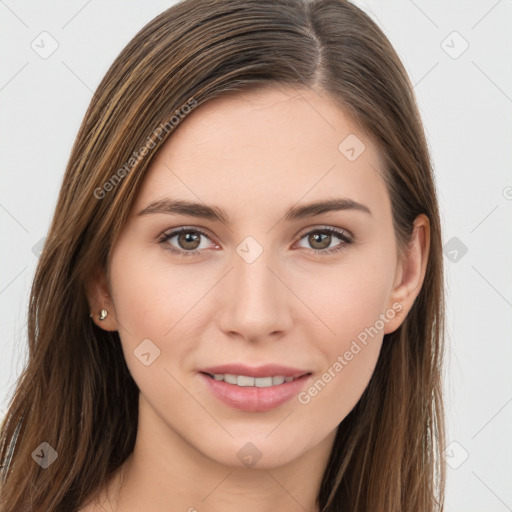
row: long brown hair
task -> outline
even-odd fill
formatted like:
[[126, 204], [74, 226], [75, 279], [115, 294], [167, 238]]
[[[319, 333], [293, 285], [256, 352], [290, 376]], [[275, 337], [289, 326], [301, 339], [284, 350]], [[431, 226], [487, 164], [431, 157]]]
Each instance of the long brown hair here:
[[[385, 338], [375, 371], [361, 399], [340, 425], [317, 499], [321, 511], [433, 512], [443, 509], [445, 472], [441, 457], [445, 437], [441, 382], [444, 324], [443, 268], [440, 219], [430, 158], [412, 87], [401, 62], [385, 35], [364, 12], [344, 0], [184, 0], [162, 13], [141, 29], [115, 60], [93, 96], [71, 152], [54, 215], [32, 286], [28, 314], [29, 358], [10, 403], [1, 431], [0, 461], [3, 469], [0, 505], [2, 512], [37, 511], [73, 511], [105, 483], [132, 453], [136, 436], [139, 391], [126, 366], [118, 333], [103, 331], [91, 321], [85, 292], [88, 281], [98, 268], [108, 269], [110, 252], [127, 218], [151, 160], [189, 110], [219, 95], [264, 86], [322, 89], [374, 137], [385, 161], [384, 176], [390, 196], [397, 245], [402, 252], [411, 238], [414, 218], [422, 212], [429, 218], [431, 238], [425, 280], [411, 310], [399, 328]], [[33, 452], [45, 441], [59, 454], [47, 470], [34, 462]]]

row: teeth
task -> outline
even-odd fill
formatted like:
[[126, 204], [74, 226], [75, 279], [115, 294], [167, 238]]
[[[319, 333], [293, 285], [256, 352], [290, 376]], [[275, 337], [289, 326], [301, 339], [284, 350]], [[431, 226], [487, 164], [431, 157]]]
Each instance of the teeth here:
[[229, 374], [225, 374], [224, 377], [225, 382], [232, 384], [237, 384], [237, 376]]
[[293, 377], [276, 376], [260, 377], [256, 378], [242, 375], [222, 374], [213, 374], [213, 380], [222, 381], [242, 387], [269, 387], [293, 381]]
[[[243, 387], [254, 386], [255, 382], [255, 378], [254, 377], [242, 376], [237, 376], [235, 378], [236, 380], [236, 384]], [[257, 379], [260, 380], [262, 379]]]
[[255, 378], [254, 381], [256, 387], [269, 387], [273, 385], [273, 378], [271, 377], [266, 377], [262, 378]]

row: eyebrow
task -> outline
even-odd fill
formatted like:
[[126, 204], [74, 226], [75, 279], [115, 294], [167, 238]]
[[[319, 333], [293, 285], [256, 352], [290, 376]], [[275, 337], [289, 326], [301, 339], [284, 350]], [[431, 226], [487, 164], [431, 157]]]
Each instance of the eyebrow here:
[[[138, 216], [154, 213], [175, 214], [200, 218], [216, 221], [228, 224], [228, 217], [224, 211], [220, 208], [199, 203], [181, 200], [162, 199], [154, 201], [138, 213]], [[372, 215], [371, 211], [367, 206], [348, 198], [336, 198], [314, 202], [299, 206], [294, 206], [288, 209], [284, 215], [284, 219], [289, 222], [295, 220], [312, 217], [325, 213], [334, 211], [353, 210], [360, 211]]]

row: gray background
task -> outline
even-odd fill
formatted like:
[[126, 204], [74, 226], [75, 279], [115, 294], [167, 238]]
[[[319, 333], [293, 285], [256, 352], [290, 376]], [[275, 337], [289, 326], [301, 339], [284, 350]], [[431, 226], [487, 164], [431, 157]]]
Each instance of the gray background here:
[[[403, 0], [354, 1], [371, 15], [390, 39], [405, 64], [415, 88], [434, 161], [444, 233], [447, 297], [447, 333], [446, 400], [449, 447], [445, 455], [448, 465], [447, 512], [512, 512], [512, 379], [511, 375], [512, 239], [510, 235], [512, 204], [511, 144], [512, 140], [512, 0], [451, 1]], [[1, 336], [0, 379], [0, 411], [1, 415], [26, 358], [26, 315], [28, 296], [41, 242], [49, 225], [63, 174], [74, 138], [93, 92], [114, 58], [142, 26], [174, 2], [168, 1], [28, 1], [0, 0], [0, 163], [0, 262], [0, 314]], [[41, 53], [50, 51], [53, 43], [59, 46], [49, 57]]]

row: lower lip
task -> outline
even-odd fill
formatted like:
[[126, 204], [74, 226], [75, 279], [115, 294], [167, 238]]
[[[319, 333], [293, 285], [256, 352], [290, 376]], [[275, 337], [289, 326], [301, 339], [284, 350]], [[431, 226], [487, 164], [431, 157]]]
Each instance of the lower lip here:
[[276, 408], [291, 399], [299, 393], [311, 376], [310, 373], [290, 382], [268, 387], [243, 387], [221, 381], [215, 380], [204, 373], [200, 373], [201, 378], [205, 381], [211, 392], [220, 400], [224, 403], [234, 408], [249, 412], [264, 412]]

